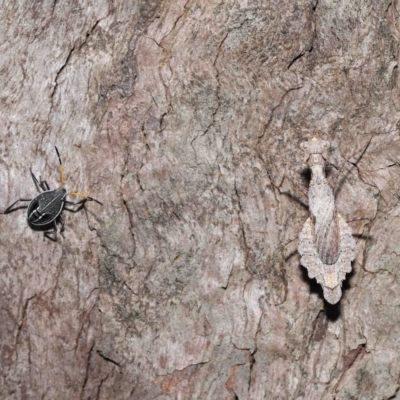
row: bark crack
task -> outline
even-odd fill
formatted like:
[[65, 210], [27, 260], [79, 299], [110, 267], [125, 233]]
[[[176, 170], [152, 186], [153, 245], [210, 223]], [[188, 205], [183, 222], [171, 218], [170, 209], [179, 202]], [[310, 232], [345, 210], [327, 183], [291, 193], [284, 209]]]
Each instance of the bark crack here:
[[220, 74], [219, 70], [216, 65], [218, 59], [220, 55], [221, 49], [224, 43], [230, 32], [229, 30], [224, 36], [220, 42], [218, 46], [216, 51], [216, 55], [212, 65], [215, 71], [215, 79], [217, 83], [215, 91], [215, 96], [217, 101], [217, 105], [213, 111], [211, 117], [211, 121], [206, 128], [203, 133], [196, 135], [192, 140], [190, 144], [194, 152], [196, 164], [198, 164], [196, 150], [193, 144], [198, 138], [207, 134], [212, 126], [215, 125], [216, 118], [216, 114], [217, 114], [220, 108], [221, 102], [219, 92], [220, 92], [221, 84], [219, 78], [219, 74]]
[[182, 13], [178, 16], [173, 25], [170, 31], [164, 36], [162, 38], [160, 41], [160, 43], [158, 43], [155, 41], [160, 47], [162, 47], [161, 42], [166, 38], [174, 31], [177, 25], [180, 20], [186, 13], [186, 7], [190, 0], [189, 0], [184, 4]]
[[242, 235], [243, 240], [243, 244], [245, 248], [245, 261], [244, 259], [245, 268], [252, 276], [253, 274], [249, 270], [247, 265], [248, 257], [250, 250], [247, 241], [244, 225], [241, 215], [242, 211], [242, 207], [239, 193], [237, 187], [236, 178], [235, 176], [234, 184], [234, 188], [237, 199], [239, 209], [237, 215], [238, 213], [238, 216], [240, 228]]
[[102, 350], [97, 350], [96, 352], [98, 353], [101, 358], [110, 363], [120, 368], [121, 368], [120, 362], [119, 364], [118, 362], [114, 360], [109, 357], [105, 356], [101, 351]]
[[219, 57], [220, 57], [221, 49], [226, 40], [230, 33], [234, 30], [240, 29], [249, 19], [245, 19], [239, 26], [228, 30], [221, 40], [216, 50], [216, 55], [212, 65], [216, 72], [215, 77], [217, 83], [215, 91], [215, 95], [217, 100], [217, 105], [212, 113], [211, 117], [211, 121], [204, 131], [204, 132], [194, 137], [192, 141], [191, 140], [191, 145], [194, 151], [196, 159], [196, 164], [197, 162], [196, 151], [193, 144], [198, 138], [207, 134], [211, 128], [211, 127], [215, 125], [216, 120], [216, 116], [221, 106], [221, 100], [220, 95], [221, 83], [219, 79], [220, 72], [217, 66], [217, 62]]
[[251, 355], [250, 360], [250, 365], [249, 380], [248, 384], [249, 390], [250, 393], [251, 391], [252, 381], [252, 377], [253, 369], [256, 363], [255, 355], [257, 351], [257, 349], [256, 347], [254, 351]]
[[25, 301], [22, 312], [21, 322], [18, 326], [18, 328], [16, 338], [16, 344], [18, 344], [22, 331], [23, 327], [25, 324], [27, 317], [27, 311], [29, 304], [29, 302], [35, 298], [36, 296], [36, 294], [32, 296]]
[[316, 0], [314, 5], [312, 5], [311, 22], [311, 26], [312, 34], [311, 38], [310, 43], [305, 46], [300, 52], [300, 53], [293, 58], [292, 59], [289, 63], [287, 68], [288, 70], [292, 67], [294, 63], [300, 59], [305, 55], [308, 53], [309, 54], [313, 51], [314, 47], [314, 42], [316, 38], [316, 21], [315, 15], [319, 0]]
[[400, 389], [400, 386], [398, 382], [397, 384], [397, 388], [395, 390], [394, 394], [392, 396], [387, 399], [389, 400], [398, 398], [397, 397], [397, 395]]
[[54, 12], [58, 2], [58, 0], [54, 0], [52, 7], [52, 11], [51, 14], [54, 15]]
[[215, 124], [215, 117], [220, 108], [221, 102], [219, 92], [220, 92], [221, 84], [219, 78], [220, 72], [216, 64], [221, 52], [221, 49], [230, 32], [228, 31], [222, 39], [218, 46], [215, 59], [214, 60], [212, 65], [216, 72], [215, 77], [217, 84], [215, 94], [217, 101], [217, 106], [213, 112], [211, 118], [212, 119], [210, 123], [205, 130], [200, 136], [203, 136], [208, 133], [209, 129]]
[[272, 121], [275, 114], [275, 111], [282, 105], [285, 98], [290, 92], [301, 89], [303, 85], [299, 85], [292, 88], [289, 88], [281, 97], [277, 105], [273, 107], [272, 111], [271, 111], [269, 120], [267, 122], [264, 127], [263, 133], [258, 138], [258, 148], [260, 142], [265, 135], [266, 132], [269, 126]]
[[345, 175], [344, 176], [339, 182], [336, 187], [335, 193], [334, 193], [336, 198], [337, 197], [345, 181], [354, 168], [356, 168], [359, 176], [362, 181], [369, 186], [375, 187], [379, 190], [376, 186], [372, 185], [364, 180], [361, 173], [359, 168], [358, 167], [359, 162], [361, 161], [370, 145], [372, 140], [373, 136], [371, 136], [366, 145], [362, 151], [360, 155], [355, 162], [351, 162], [351, 161], [344, 158], [346, 162], [347, 162], [352, 165]]
[[83, 397], [84, 391], [89, 378], [89, 370], [92, 356], [95, 343], [93, 343], [87, 355], [86, 367], [85, 371], [85, 375], [84, 380], [82, 385], [81, 396], [81, 400]]
[[[52, 100], [52, 107], [53, 105], [53, 98], [58, 88], [59, 84], [59, 80], [60, 76], [69, 63], [76, 48], [76, 53], [80, 51], [86, 44], [90, 36], [92, 36], [94, 31], [102, 20], [108, 17], [109, 12], [105, 17], [98, 19], [93, 25], [86, 33], [85, 37], [80, 45], [78, 47], [78, 43], [80, 39], [76, 40], [69, 52], [64, 62], [57, 72], [54, 81], [54, 86], [51, 94], [49, 95]], [[57, 2], [56, 0], [53, 7], [53, 12], [55, 6]]]
[[97, 395], [96, 396], [96, 400], [99, 400], [100, 398], [101, 389], [103, 384], [108, 378], [109, 374], [107, 374], [103, 379], [102, 378], [98, 387]]
[[54, 85], [52, 93], [51, 92], [50, 96], [52, 100], [59, 85], [58, 80], [61, 74], [68, 64], [76, 47], [76, 43], [75, 43], [70, 50], [63, 64], [58, 70], [56, 73], [56, 75], [54, 81]]
[[296, 56], [292, 59], [288, 65], [287, 69], [289, 70], [296, 61], [300, 59], [307, 53], [311, 53], [313, 50], [313, 46], [311, 45], [305, 48]]
[[340, 376], [338, 381], [334, 387], [332, 391], [335, 395], [336, 394], [338, 386], [339, 386], [345, 375], [355, 363], [357, 361], [361, 360], [366, 353], [367, 353], [365, 344], [360, 344], [357, 348], [352, 350], [344, 357], [343, 368], [342, 374]]

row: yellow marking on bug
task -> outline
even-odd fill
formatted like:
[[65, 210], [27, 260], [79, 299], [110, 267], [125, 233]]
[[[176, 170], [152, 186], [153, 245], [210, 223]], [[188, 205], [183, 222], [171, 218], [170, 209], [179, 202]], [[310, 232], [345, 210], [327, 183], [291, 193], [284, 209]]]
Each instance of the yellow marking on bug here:
[[86, 198], [87, 199], [91, 199], [88, 195], [78, 192], [70, 192], [66, 195], [74, 195], [80, 197]]
[[85, 198], [86, 199], [89, 201], [93, 201], [99, 203], [97, 204], [103, 205], [103, 203], [83, 193], [77, 192], [70, 192], [65, 196], [72, 195], [73, 195]]
[[65, 186], [64, 185], [65, 179], [64, 169], [62, 163], [60, 166], [61, 182], [61, 187]]

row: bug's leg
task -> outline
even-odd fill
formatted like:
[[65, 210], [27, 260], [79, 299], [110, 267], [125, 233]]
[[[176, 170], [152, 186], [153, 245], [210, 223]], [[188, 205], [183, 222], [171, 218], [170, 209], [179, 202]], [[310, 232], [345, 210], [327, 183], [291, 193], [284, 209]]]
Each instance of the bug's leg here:
[[300, 191], [308, 198], [308, 190], [307, 190], [296, 182], [291, 179], [288, 177], [286, 177], [291, 183], [293, 185]]
[[58, 157], [60, 166], [61, 184], [60, 188], [64, 186], [65, 177], [64, 173], [64, 169], [60, 156], [59, 152], [56, 146], [55, 147]]
[[11, 208], [17, 203], [20, 201], [32, 201], [32, 199], [24, 199], [22, 198], [17, 200], [8, 207], [6, 209], [4, 212], [0, 212], [0, 214], [7, 214], [12, 212], [18, 209], [28, 207], [24, 205], [14, 208], [15, 209]]
[[59, 217], [61, 224], [60, 234], [61, 234], [64, 238], [63, 233], [65, 226], [65, 221], [63, 217], [62, 216], [61, 214]]
[[[70, 192], [66, 194], [66, 196], [71, 195], [77, 196], [79, 197], [83, 197], [84, 199], [85, 200], [90, 201], [94, 201], [101, 205], [104, 205], [101, 202], [83, 193], [77, 192]], [[79, 204], [83, 201], [75, 203], [75, 204]]]
[[40, 188], [44, 191], [46, 191], [50, 190], [50, 188], [46, 180], [42, 180], [41, 176], [39, 176], [39, 184]]
[[[46, 237], [51, 240], [55, 242], [57, 242], [57, 230], [56, 221], [54, 221], [54, 228], [51, 230], [44, 232], [44, 239], [42, 240], [45, 240], [45, 236]], [[54, 237], [51, 237], [52, 234], [54, 234]]]
[[84, 205], [87, 201], [87, 199], [82, 199], [81, 201], [75, 202], [64, 200], [64, 204], [77, 205], [79, 205], [79, 207], [75, 208], [70, 208], [64, 207], [64, 211], [65, 210], [72, 212], [77, 212], [81, 210]]
[[38, 191], [41, 192], [41, 185], [37, 178], [36, 177], [33, 173], [31, 167], [30, 170], [31, 176]]
[[[308, 205], [301, 200], [301, 199], [294, 195], [288, 192], [281, 191], [280, 185], [279, 187], [274, 185], [275, 188], [282, 194], [292, 199], [305, 208], [308, 209]], [[286, 175], [282, 181], [283, 184], [284, 179], [287, 179], [293, 186], [299, 190], [308, 198], [308, 192], [302, 187], [291, 179], [288, 177]]]
[[85, 198], [86, 199], [83, 199], [77, 202], [75, 202], [64, 200], [64, 203], [67, 204], [71, 204], [76, 205], [85, 203], [85, 202], [89, 200]]
[[42, 189], [46, 191], [50, 190], [50, 188], [46, 180], [42, 180], [44, 181], [41, 181], [41, 187], [44, 188]]

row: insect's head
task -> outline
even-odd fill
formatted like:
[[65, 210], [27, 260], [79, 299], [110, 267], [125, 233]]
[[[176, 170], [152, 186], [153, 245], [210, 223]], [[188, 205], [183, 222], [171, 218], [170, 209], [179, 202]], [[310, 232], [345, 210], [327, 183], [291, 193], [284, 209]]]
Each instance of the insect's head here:
[[329, 142], [325, 140], [319, 139], [315, 137], [305, 142], [301, 143], [301, 147], [307, 155], [307, 160], [310, 165], [320, 164], [324, 165], [327, 157], [327, 150], [329, 146]]

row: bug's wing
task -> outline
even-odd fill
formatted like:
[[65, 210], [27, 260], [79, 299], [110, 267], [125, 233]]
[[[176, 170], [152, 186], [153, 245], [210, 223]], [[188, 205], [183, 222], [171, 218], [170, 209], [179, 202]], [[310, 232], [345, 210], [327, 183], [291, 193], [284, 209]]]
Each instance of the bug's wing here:
[[324, 286], [323, 288], [323, 292], [325, 300], [329, 303], [333, 305], [337, 303], [338, 303], [342, 296], [342, 293], [341, 286], [337, 286], [333, 289], [330, 289]]
[[330, 304], [335, 304], [340, 300], [342, 293], [341, 288], [341, 284], [347, 273], [350, 273], [352, 269], [351, 264], [355, 257], [354, 252], [355, 244], [351, 229], [340, 214], [337, 215], [339, 234], [340, 251], [338, 259], [334, 265], [324, 265], [324, 272], [325, 284], [323, 287], [324, 293], [324, 297]]
[[315, 228], [316, 245], [319, 256], [321, 260], [324, 264], [332, 265], [338, 260], [339, 256], [340, 249], [339, 226], [337, 218], [334, 213], [333, 218], [323, 220], [323, 223], [317, 225]]
[[301, 232], [299, 235], [299, 245], [298, 250], [301, 256], [302, 256], [300, 261], [303, 266], [308, 269], [308, 274], [310, 278], [315, 278], [319, 284], [324, 285], [323, 272], [323, 264], [318, 254], [315, 244], [315, 238], [312, 219], [308, 218], [305, 223]]
[[345, 273], [342, 279], [339, 279], [338, 269], [335, 263], [334, 265], [323, 265], [324, 272], [323, 274], [324, 278], [324, 282], [323, 289], [324, 297], [328, 303], [332, 304], [336, 304], [340, 299], [342, 295], [341, 287], [341, 283], [345, 276]]
[[32, 200], [28, 207], [27, 214], [27, 219], [30, 224], [37, 226], [41, 226], [50, 224], [56, 218], [51, 213], [47, 213], [42, 210], [40, 204], [40, 195], [38, 196]]
[[338, 269], [338, 278], [340, 281], [345, 279], [345, 274], [352, 271], [351, 263], [355, 257], [354, 251], [356, 243], [352, 235], [352, 231], [351, 229], [342, 216], [338, 213], [338, 217], [340, 236], [340, 255], [338, 260], [336, 264]]
[[62, 211], [64, 205], [63, 201], [62, 201], [66, 193], [65, 189], [59, 188], [59, 189], [47, 191], [42, 192], [32, 200], [28, 207], [27, 214], [27, 218], [29, 223], [36, 226], [40, 226], [47, 225], [54, 221], [58, 217]]
[[350, 228], [341, 216], [337, 214], [339, 242], [339, 256], [337, 260], [334, 264], [327, 264], [323, 263], [319, 255], [316, 244], [316, 237], [314, 233], [314, 225], [311, 218], [308, 218], [299, 236], [300, 241], [298, 250], [302, 257], [300, 261], [303, 266], [307, 268], [309, 277], [316, 279], [318, 283], [323, 287], [324, 297], [330, 304], [336, 304], [340, 299], [342, 294], [341, 285], [347, 273], [351, 272], [351, 263], [354, 259], [354, 254], [355, 242]]
[[309, 195], [309, 199], [310, 211], [313, 218], [313, 225], [315, 238], [315, 242], [319, 257], [324, 264], [334, 264], [337, 260], [339, 256], [339, 230], [335, 202], [333, 193], [325, 178], [318, 175], [310, 184]]

